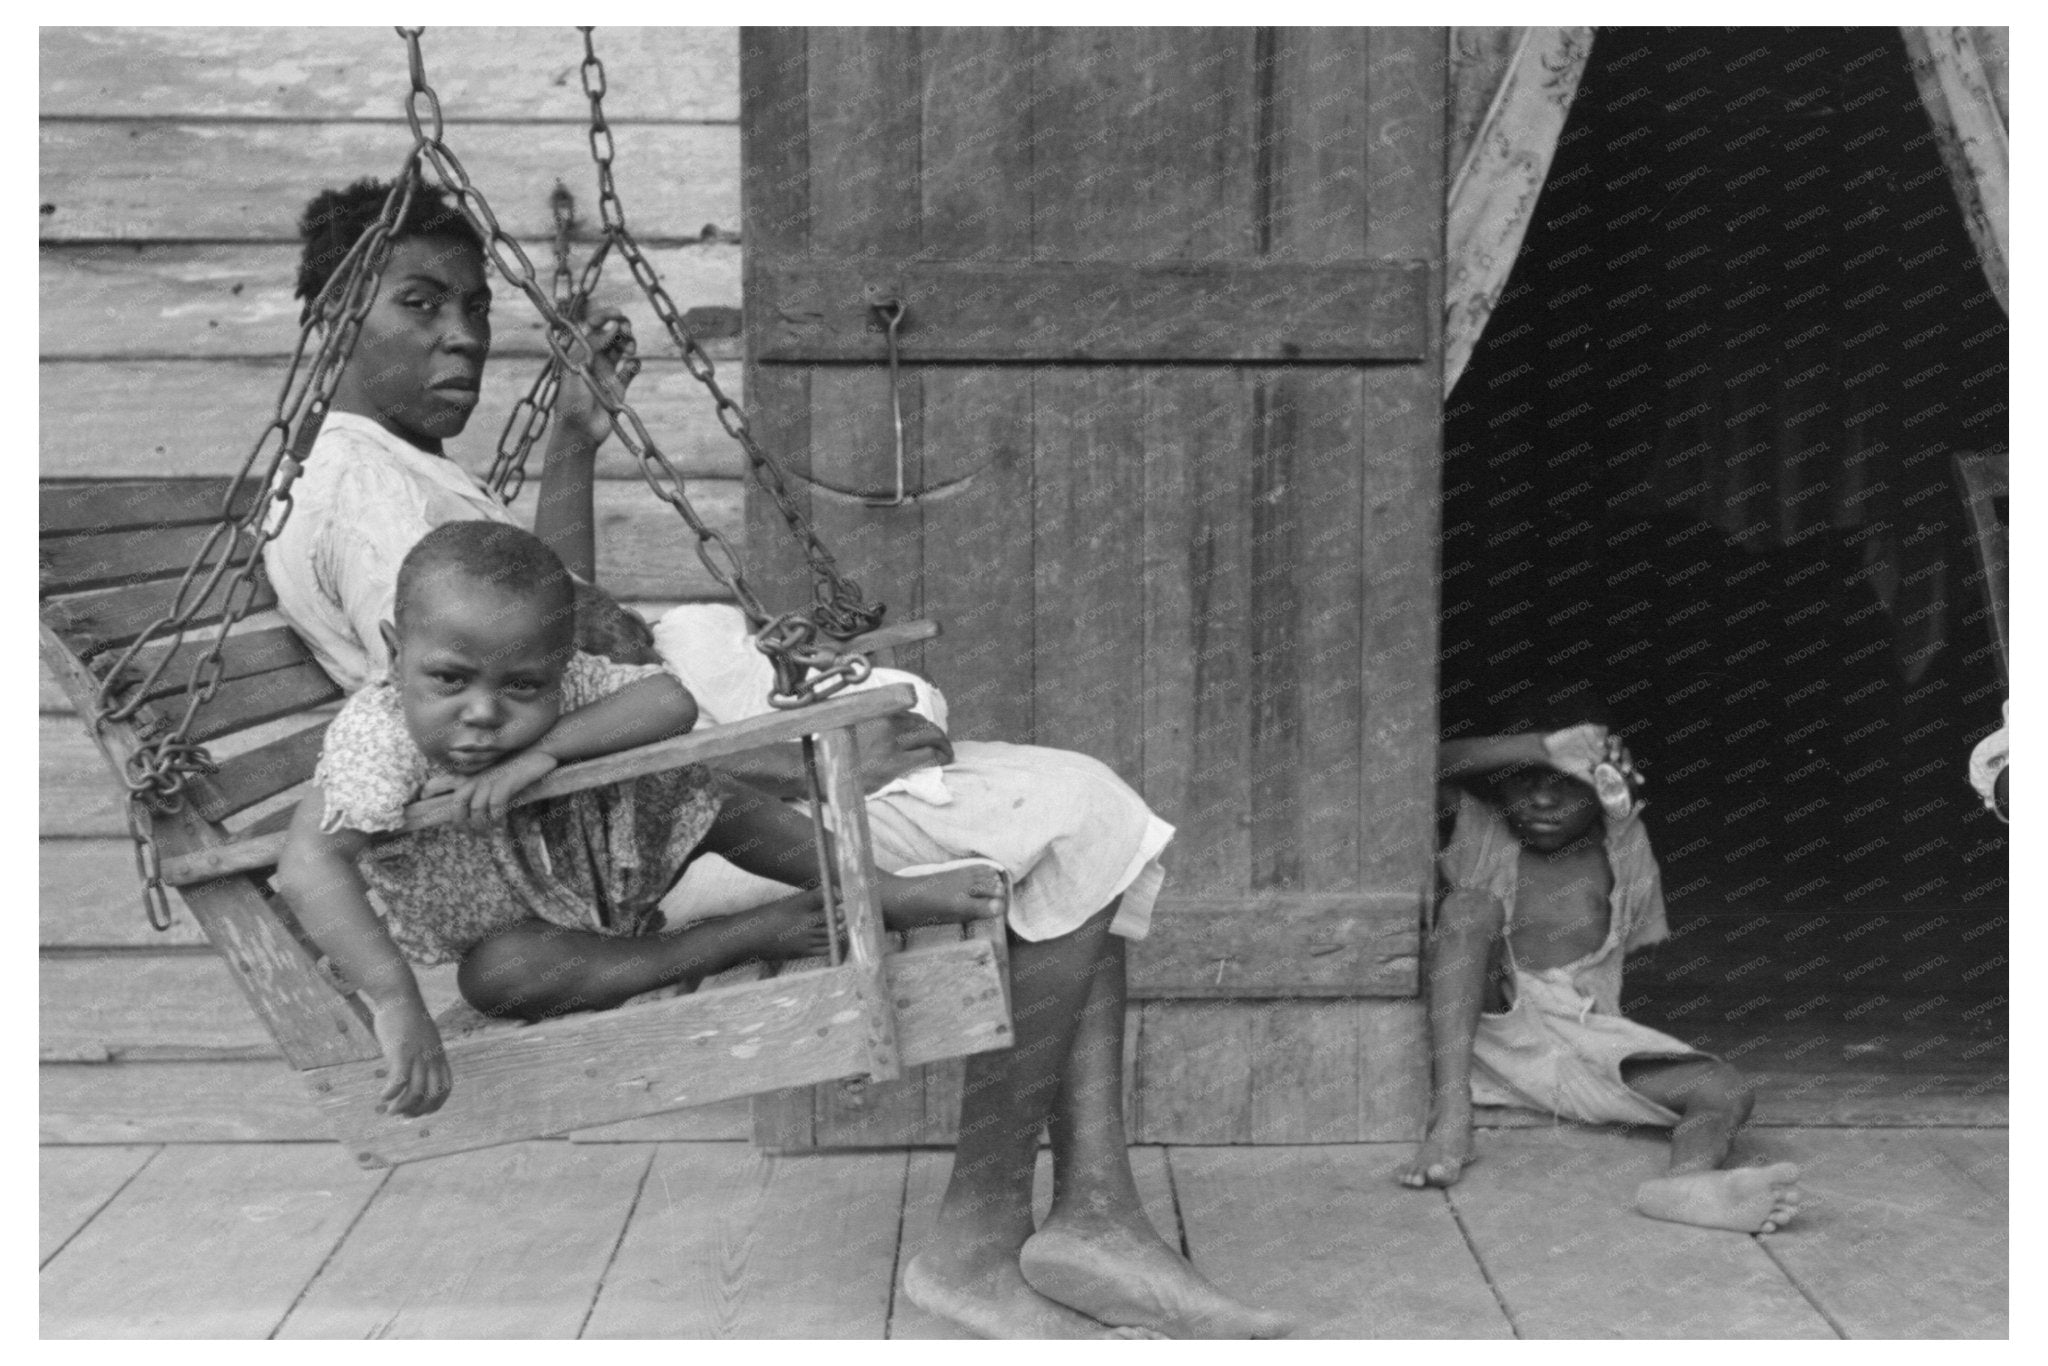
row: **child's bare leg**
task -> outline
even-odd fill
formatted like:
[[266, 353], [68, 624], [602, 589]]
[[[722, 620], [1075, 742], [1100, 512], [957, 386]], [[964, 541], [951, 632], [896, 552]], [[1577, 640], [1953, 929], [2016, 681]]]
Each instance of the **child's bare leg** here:
[[1400, 1183], [1416, 1188], [1454, 1185], [1472, 1156], [1471, 1053], [1485, 993], [1489, 958], [1503, 927], [1503, 908], [1492, 895], [1455, 889], [1445, 895], [1425, 944], [1426, 990], [1432, 1073], [1432, 1106], [1429, 1132], [1411, 1160], [1396, 1172]]
[[1636, 1209], [1650, 1217], [1744, 1232], [1773, 1232], [1791, 1219], [1801, 1198], [1796, 1185], [1799, 1169], [1794, 1163], [1779, 1163], [1760, 1168], [1722, 1169], [1735, 1136], [1754, 1106], [1754, 1090], [1733, 1066], [1712, 1060], [1629, 1059], [1622, 1064], [1622, 1077], [1629, 1087], [1682, 1116], [1673, 1133], [1668, 1174], [1642, 1183], [1636, 1195]]
[[1031, 1188], [1038, 1138], [1059, 1086], [1112, 913], [1106, 909], [1069, 935], [1038, 942], [1011, 940], [1011, 977], [1015, 1037], [1012, 1048], [967, 1057], [959, 1139], [932, 1243], [917, 1253], [905, 1270], [904, 1291], [922, 1308], [989, 1338], [1060, 1338], [1128, 1336], [1040, 1295], [1025, 1282], [1018, 1265], [1018, 1252], [1032, 1233]]
[[1018, 1260], [1026, 1280], [1037, 1291], [1106, 1323], [1144, 1327], [1177, 1338], [1280, 1337], [1292, 1326], [1286, 1318], [1247, 1307], [1220, 1292], [1162, 1240], [1144, 1212], [1129, 1162], [1122, 1104], [1122, 1073], [1126, 993], [1124, 942], [1120, 937], [1105, 936], [1050, 1118], [1055, 1180], [1053, 1205], [1044, 1226], [1026, 1242]]
[[811, 889], [735, 915], [656, 935], [622, 937], [566, 928], [535, 919], [493, 935], [470, 950], [458, 968], [458, 985], [466, 1001], [485, 1014], [534, 1021], [574, 1011], [611, 1009], [644, 992], [699, 979], [746, 961], [790, 959], [826, 953], [827, 937], [820, 893]]
[[[816, 887], [820, 877], [816, 842], [810, 817], [764, 792], [728, 778], [719, 779], [724, 790], [719, 811], [701, 843], [703, 849], [721, 855], [744, 871], [799, 887]], [[918, 878], [902, 878], [876, 869], [876, 889], [886, 926], [895, 930], [984, 918], [1001, 914], [1001, 881], [990, 868], [965, 868]]]

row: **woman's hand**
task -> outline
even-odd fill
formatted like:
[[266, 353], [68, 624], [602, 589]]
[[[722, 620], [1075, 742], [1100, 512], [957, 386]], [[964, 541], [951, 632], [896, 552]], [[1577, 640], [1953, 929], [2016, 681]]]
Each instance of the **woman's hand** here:
[[[623, 392], [640, 370], [631, 324], [622, 311], [614, 308], [598, 309], [582, 325], [583, 335], [593, 349], [597, 371], [614, 376]], [[555, 422], [584, 437], [593, 450], [611, 433], [611, 417], [576, 371], [564, 369], [555, 408]]]
[[452, 793], [461, 820], [473, 828], [504, 821], [515, 795], [552, 773], [559, 764], [554, 757], [537, 749], [528, 749], [519, 752], [476, 774], [466, 777], [450, 774], [434, 774], [422, 787], [423, 798]]
[[452, 1088], [452, 1074], [439, 1032], [416, 992], [409, 992], [381, 1003], [373, 1003], [373, 1026], [390, 1073], [390, 1081], [380, 1096], [376, 1111], [410, 1118], [438, 1111]]
[[860, 724], [856, 730], [864, 790], [870, 794], [894, 780], [920, 768], [952, 763], [955, 755], [946, 733], [929, 721], [907, 710]]

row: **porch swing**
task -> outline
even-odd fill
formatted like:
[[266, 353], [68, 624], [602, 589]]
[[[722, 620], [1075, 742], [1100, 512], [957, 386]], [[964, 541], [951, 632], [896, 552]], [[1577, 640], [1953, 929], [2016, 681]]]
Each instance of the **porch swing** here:
[[[533, 267], [443, 141], [439, 100], [427, 82], [418, 28], [400, 28], [411, 68], [406, 113], [415, 141], [382, 210], [309, 308], [273, 417], [223, 491], [165, 479], [44, 488], [40, 505], [42, 655], [129, 792], [127, 814], [151, 924], [167, 929], [175, 886], [336, 1136], [372, 1167], [564, 1132], [718, 1100], [857, 1076], [889, 1081], [904, 1067], [1010, 1045], [1008, 990], [1001, 921], [891, 935], [880, 919], [852, 728], [911, 705], [907, 684], [836, 696], [868, 674], [867, 653], [935, 635], [927, 623], [879, 628], [882, 611], [838, 572], [628, 230], [612, 178], [603, 71], [586, 27], [583, 76], [605, 233], [573, 287], [559, 208], [555, 300], [536, 284]], [[422, 161], [453, 196], [496, 269], [546, 320], [550, 360], [515, 407], [487, 483], [505, 500], [515, 495], [565, 369], [587, 382], [654, 492], [682, 515], [706, 569], [735, 597], [775, 670], [774, 713], [562, 767], [517, 799], [532, 802], [679, 766], [799, 741], [809, 787], [825, 879], [832, 949], [824, 965], [625, 1007], [446, 1039], [456, 1086], [442, 1110], [414, 1121], [376, 1113], [384, 1067], [365, 1005], [334, 975], [266, 880], [281, 852], [289, 805], [230, 830], [227, 821], [290, 793], [310, 778], [326, 723], [308, 715], [342, 695], [289, 627], [244, 621], [274, 604], [259, 552], [289, 514], [292, 489], [374, 297], [393, 236], [423, 178]], [[810, 611], [771, 616], [756, 597], [730, 544], [690, 506], [683, 481], [574, 324], [609, 253], [621, 255], [801, 546], [814, 576]], [[207, 742], [294, 720], [315, 722], [215, 763]], [[456, 818], [445, 796], [407, 807], [407, 831]]]

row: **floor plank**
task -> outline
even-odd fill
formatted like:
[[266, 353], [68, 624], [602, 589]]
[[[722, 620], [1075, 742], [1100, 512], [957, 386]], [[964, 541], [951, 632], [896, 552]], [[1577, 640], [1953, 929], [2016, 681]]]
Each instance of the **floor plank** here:
[[1550, 1129], [1481, 1132], [1479, 1158], [1449, 1196], [1482, 1267], [1522, 1338], [1832, 1338], [1828, 1322], [1808, 1304], [1754, 1237], [1651, 1220], [1633, 1213], [1630, 1200], [1639, 1181], [1664, 1171], [1668, 1148], [1663, 1136], [1561, 1125]]
[[[952, 1153], [925, 1151], [911, 1153], [903, 1207], [902, 1240], [888, 1336], [893, 1339], [972, 1340], [972, 1336], [916, 1307], [901, 1291], [902, 1268], [931, 1239], [941, 1198], [951, 1174]], [[1181, 1250], [1185, 1247], [1168, 1164], [1167, 1148], [1145, 1145], [1127, 1149], [1145, 1213], [1168, 1246]], [[1033, 1193], [1034, 1223], [1043, 1223], [1052, 1203], [1053, 1177], [1050, 1149], [1040, 1148], [1034, 1170]]]
[[744, 1143], [662, 1144], [583, 1335], [587, 1337], [732, 1338], [881, 1338], [887, 1323], [890, 1271], [895, 1262], [906, 1163], [903, 1152], [774, 1157], [757, 1153]]
[[1982, 1129], [1978, 1130], [1945, 1130], [1928, 1135], [1930, 1141], [1976, 1184], [2002, 1201], [2009, 1199], [2009, 1135], [2006, 1129]]
[[280, 1338], [574, 1338], [585, 1320], [652, 1159], [652, 1146], [578, 1146], [528, 1141], [399, 1167], [285, 1321]]
[[262, 1338], [270, 1334], [382, 1182], [383, 1174], [362, 1172], [335, 1144], [310, 1145], [210, 1145], [168, 1148], [156, 1157], [45, 1269], [40, 1280], [43, 1335], [82, 1337]]
[[151, 1145], [126, 1145], [104, 1147], [46, 1148], [39, 1149], [39, 1265], [46, 1264], [62, 1246], [86, 1225], [159, 1150]]
[[1749, 1144], [1759, 1156], [1801, 1162], [1806, 1203], [1794, 1225], [1764, 1241], [1772, 1256], [1847, 1337], [1860, 1338], [1994, 1338], [2007, 1336], [2008, 1330], [2009, 1242], [2006, 1200], [1959, 1174], [1927, 1132], [1816, 1129], [1770, 1131], [1753, 1135]]
[[1478, 1270], [1441, 1195], [1404, 1190], [1390, 1178], [1406, 1144], [1255, 1148], [1173, 1148], [1170, 1160], [1193, 1261], [1202, 1272], [1230, 1294], [1296, 1317], [1298, 1338], [1505, 1338], [1510, 1327]]

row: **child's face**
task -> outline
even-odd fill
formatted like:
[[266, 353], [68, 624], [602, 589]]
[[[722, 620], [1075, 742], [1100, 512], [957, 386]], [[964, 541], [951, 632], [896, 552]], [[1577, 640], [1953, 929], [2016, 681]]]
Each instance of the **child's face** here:
[[1522, 845], [1542, 853], [1553, 853], [1585, 838], [1595, 830], [1602, 818], [1596, 792], [1585, 782], [1548, 767], [1533, 765], [1502, 775], [1495, 783], [1504, 818]]
[[529, 597], [508, 594], [453, 571], [444, 571], [417, 588], [407, 611], [403, 635], [385, 624], [393, 659], [392, 672], [410, 735], [432, 762], [446, 771], [468, 777], [535, 743], [551, 728], [561, 712], [561, 682], [568, 654], [567, 633], [547, 621], [544, 606]]
[[334, 408], [374, 419], [387, 430], [421, 448], [439, 453], [441, 439], [461, 433], [476, 405], [491, 338], [489, 311], [491, 298], [482, 257], [471, 244], [454, 239], [429, 237], [400, 239], [393, 247], [381, 280], [378, 296], [365, 316], [358, 340], [335, 393]]

